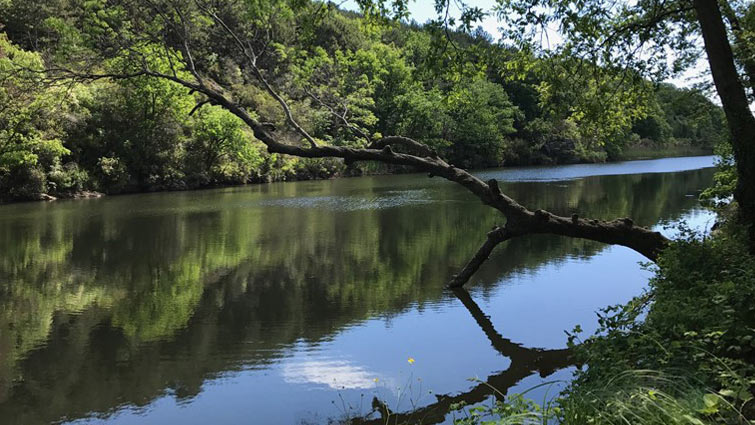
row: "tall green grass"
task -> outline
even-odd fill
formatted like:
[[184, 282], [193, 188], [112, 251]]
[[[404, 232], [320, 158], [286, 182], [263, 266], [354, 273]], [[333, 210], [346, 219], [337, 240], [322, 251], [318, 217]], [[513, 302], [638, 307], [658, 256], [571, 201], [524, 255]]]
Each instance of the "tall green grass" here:
[[576, 425], [592, 424], [621, 425], [696, 425], [719, 424], [750, 424], [755, 423], [747, 420], [741, 411], [741, 406], [734, 405], [725, 396], [705, 387], [693, 379], [652, 370], [635, 370], [624, 372], [609, 380], [598, 385], [581, 385], [571, 389], [562, 397], [539, 404], [525, 397], [527, 393], [508, 395], [490, 405], [458, 406], [458, 411], [453, 413], [455, 425], [548, 425], [553, 424]]

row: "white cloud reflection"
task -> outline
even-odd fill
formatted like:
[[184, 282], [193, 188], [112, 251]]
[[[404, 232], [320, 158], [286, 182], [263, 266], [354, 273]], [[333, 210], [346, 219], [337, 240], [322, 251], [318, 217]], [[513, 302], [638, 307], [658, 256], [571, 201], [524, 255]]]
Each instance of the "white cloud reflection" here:
[[375, 381], [377, 375], [366, 370], [360, 366], [351, 364], [348, 360], [337, 360], [319, 359], [315, 360], [294, 361], [283, 365], [282, 374], [285, 382], [299, 384], [311, 384], [326, 385], [333, 389], [365, 389], [375, 387]]

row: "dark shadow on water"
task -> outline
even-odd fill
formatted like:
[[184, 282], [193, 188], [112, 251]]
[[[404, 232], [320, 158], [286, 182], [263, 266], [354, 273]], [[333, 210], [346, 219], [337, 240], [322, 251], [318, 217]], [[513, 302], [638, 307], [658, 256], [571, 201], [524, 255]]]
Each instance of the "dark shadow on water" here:
[[405, 413], [393, 413], [384, 402], [376, 398], [372, 400], [373, 412], [365, 417], [355, 418], [350, 421], [352, 425], [367, 425], [436, 424], [444, 422], [453, 405], [462, 402], [468, 405], [480, 403], [493, 396], [500, 400], [514, 386], [525, 378], [537, 372], [543, 379], [561, 369], [575, 365], [569, 349], [546, 350], [535, 348], [527, 348], [503, 337], [494, 327], [490, 319], [464, 289], [454, 289], [453, 293], [468, 311], [487, 338], [493, 348], [503, 356], [510, 358], [511, 364], [505, 371], [488, 376], [485, 381], [481, 381], [471, 389], [455, 395], [436, 395], [436, 402]]

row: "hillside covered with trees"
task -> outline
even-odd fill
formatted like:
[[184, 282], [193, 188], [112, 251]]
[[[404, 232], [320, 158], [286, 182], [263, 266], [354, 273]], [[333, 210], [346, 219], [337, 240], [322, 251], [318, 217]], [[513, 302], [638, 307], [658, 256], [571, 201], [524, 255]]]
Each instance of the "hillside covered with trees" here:
[[[276, 70], [273, 86], [285, 88], [282, 93], [301, 127], [320, 144], [361, 147], [366, 143], [354, 134], [381, 135], [401, 134], [427, 144], [455, 166], [469, 169], [510, 165], [598, 162], [621, 159], [633, 149], [706, 153], [727, 136], [722, 110], [697, 91], [643, 81], [631, 95], [605, 99], [606, 86], [622, 90], [618, 77], [603, 77], [602, 87], [587, 87], [574, 77], [585, 65], [572, 57], [533, 60], [522, 66], [522, 52], [497, 42], [481, 29], [449, 32], [445, 43], [439, 43], [438, 26], [403, 22], [377, 22], [328, 4], [312, 3], [296, 14], [284, 11], [275, 15], [269, 27], [277, 33], [264, 67]], [[0, 0], [0, 71], [6, 70], [0, 84], [0, 201], [75, 196], [85, 190], [112, 193], [185, 189], [224, 185], [398, 171], [405, 169], [365, 163], [346, 164], [338, 159], [306, 159], [269, 153], [236, 116], [172, 81], [153, 78], [58, 80], [45, 71], [63, 58], [85, 61], [89, 49], [107, 49], [108, 22], [122, 18], [96, 1], [66, 0], [37, 1]], [[217, 55], [200, 59], [233, 89], [241, 105], [273, 121], [264, 123], [282, 140], [295, 144], [304, 141], [298, 132], [287, 130], [287, 117], [276, 100], [259, 87], [245, 83], [231, 62]], [[122, 68], [137, 53], [153, 68], [168, 72], [173, 66], [143, 46], [143, 51], [112, 54], [99, 71]]]

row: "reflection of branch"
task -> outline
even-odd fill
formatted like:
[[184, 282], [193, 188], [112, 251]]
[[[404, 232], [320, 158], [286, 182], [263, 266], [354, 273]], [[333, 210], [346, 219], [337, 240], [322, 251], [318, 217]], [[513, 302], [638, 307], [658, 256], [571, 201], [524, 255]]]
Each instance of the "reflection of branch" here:
[[527, 365], [529, 369], [539, 371], [540, 375], [544, 377], [563, 367], [573, 364], [569, 349], [563, 349], [546, 350], [535, 348], [526, 348], [505, 338], [497, 332], [489, 318], [471, 297], [466, 290], [459, 288], [452, 291], [467, 309], [488, 338], [492, 346], [502, 355], [511, 359], [512, 363], [511, 368], [515, 366], [520, 367]]
[[459, 288], [453, 290], [454, 295], [459, 299], [489, 340], [494, 349], [502, 355], [512, 359], [512, 363], [518, 359], [523, 358], [530, 354], [533, 350], [524, 348], [519, 344], [513, 343], [511, 340], [503, 338], [501, 334], [497, 332], [489, 318], [481, 309], [465, 289]]
[[378, 412], [382, 417], [374, 419], [355, 418], [350, 423], [363, 425], [372, 424], [406, 424], [413, 423], [432, 424], [444, 422], [452, 404], [464, 402], [468, 405], [483, 402], [492, 395], [500, 398], [507, 393], [509, 389], [534, 372], [538, 372], [541, 377], [545, 377], [559, 370], [574, 364], [569, 349], [546, 350], [526, 348], [505, 338], [498, 333], [489, 319], [464, 289], [458, 289], [453, 292], [467, 309], [489, 340], [494, 349], [512, 361], [507, 370], [491, 376], [468, 391], [455, 395], [436, 395], [436, 402], [424, 407], [405, 413], [395, 413], [389, 410], [383, 402], [375, 398], [372, 403], [373, 413]]
[[516, 236], [504, 228], [496, 227], [487, 234], [487, 239], [477, 252], [457, 275], [453, 276], [448, 286], [452, 288], [461, 288], [489, 257], [494, 249], [501, 243]]

